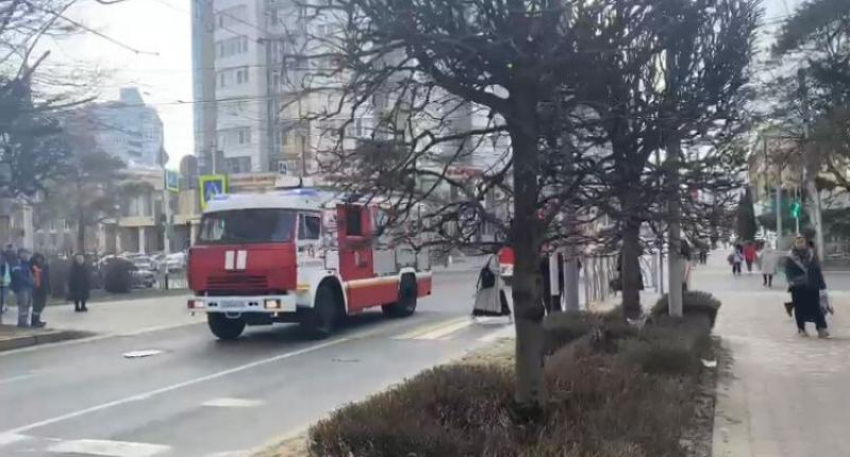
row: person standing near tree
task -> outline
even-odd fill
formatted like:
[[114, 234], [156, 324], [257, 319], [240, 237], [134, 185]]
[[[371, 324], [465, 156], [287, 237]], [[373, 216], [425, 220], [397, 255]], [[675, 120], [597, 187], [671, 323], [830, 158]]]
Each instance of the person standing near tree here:
[[22, 248], [18, 252], [18, 258], [16, 264], [12, 266], [11, 275], [11, 280], [12, 290], [15, 294], [18, 311], [18, 327], [29, 327], [30, 321], [30, 313], [32, 302], [32, 296], [34, 284], [30, 261], [30, 252]]
[[89, 298], [90, 292], [90, 279], [89, 270], [85, 262], [85, 257], [81, 254], [76, 254], [68, 276], [68, 286], [70, 294], [70, 298], [74, 301], [75, 312], [87, 312], [86, 302]]
[[11, 285], [11, 268], [15, 261], [13, 254], [10, 258], [8, 251], [4, 250], [0, 255], [0, 323], [2, 323], [2, 315], [8, 310], [8, 295]]
[[33, 292], [33, 304], [31, 320], [31, 326], [37, 328], [45, 327], [46, 323], [41, 320], [41, 317], [46, 305], [50, 290], [49, 273], [49, 267], [45, 257], [41, 254], [37, 253], [32, 256], [31, 265], [34, 285]]

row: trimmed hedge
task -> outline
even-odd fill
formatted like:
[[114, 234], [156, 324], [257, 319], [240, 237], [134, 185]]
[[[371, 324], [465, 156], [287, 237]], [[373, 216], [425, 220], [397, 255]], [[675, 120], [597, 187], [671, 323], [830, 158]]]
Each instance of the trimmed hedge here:
[[[693, 290], [684, 292], [683, 297], [683, 313], [685, 316], [694, 315], [702, 315], [709, 318], [711, 326], [714, 326], [718, 312], [723, 304], [709, 292]], [[651, 315], [655, 318], [668, 315], [669, 301], [669, 296], [666, 294], [655, 303], [651, 310]]]
[[629, 325], [629, 331], [615, 332], [613, 352], [596, 350], [589, 340], [576, 342], [590, 329], [616, 325], [610, 317], [569, 314], [552, 316], [546, 323], [547, 332], [557, 332], [557, 341], [574, 341], [548, 358], [544, 371], [544, 392], [543, 411], [539, 423], [515, 422], [512, 418], [514, 377], [511, 370], [490, 365], [448, 365], [429, 370], [402, 384], [359, 403], [347, 405], [313, 427], [310, 432], [310, 452], [315, 457], [446, 457], [462, 456], [507, 457], [670, 457], [683, 455], [679, 440], [682, 427], [693, 417], [693, 399], [698, 389], [698, 374], [710, 339], [710, 320], [704, 316], [689, 316], [682, 320], [660, 318], [648, 323], [641, 331]]

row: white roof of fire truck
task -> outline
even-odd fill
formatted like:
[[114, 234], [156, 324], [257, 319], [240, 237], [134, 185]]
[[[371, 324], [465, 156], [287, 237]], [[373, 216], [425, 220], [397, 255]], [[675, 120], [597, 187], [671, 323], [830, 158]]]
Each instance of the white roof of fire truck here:
[[208, 203], [204, 213], [210, 213], [250, 209], [287, 209], [305, 211], [319, 211], [328, 207], [329, 202], [334, 204], [337, 200], [332, 193], [309, 188], [299, 188], [293, 189], [281, 190], [265, 193], [223, 194], [214, 196]]

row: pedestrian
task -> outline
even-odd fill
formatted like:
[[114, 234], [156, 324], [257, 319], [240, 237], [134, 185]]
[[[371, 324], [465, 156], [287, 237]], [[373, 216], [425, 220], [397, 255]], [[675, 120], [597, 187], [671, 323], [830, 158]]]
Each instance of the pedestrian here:
[[821, 267], [816, 256], [811, 248], [803, 237], [797, 237], [794, 246], [785, 263], [785, 272], [792, 299], [794, 315], [796, 320], [799, 335], [808, 336], [805, 327], [806, 322], [814, 321], [819, 338], [825, 338], [829, 337], [824, 311], [821, 306], [822, 294], [826, 299], [826, 286]]
[[498, 257], [492, 254], [480, 271], [478, 281], [476, 287], [476, 293], [473, 311], [472, 313], [473, 317], [492, 316], [511, 316], [511, 312], [503, 286], [500, 274]]
[[741, 275], [742, 269], [742, 264], [744, 260], [744, 256], [743, 247], [739, 244], [734, 246], [732, 253], [731, 252], [727, 259], [732, 266], [732, 270], [733, 276]]
[[86, 302], [89, 298], [90, 290], [90, 279], [89, 270], [86, 264], [84, 254], [76, 254], [72, 263], [68, 277], [68, 288], [70, 293], [70, 297], [74, 302], [75, 312], [88, 312]]
[[780, 252], [773, 249], [771, 245], [767, 244], [762, 251], [760, 255], [761, 268], [763, 276], [763, 286], [770, 288], [772, 287], [773, 278], [779, 263], [780, 257]]
[[2, 323], [2, 316], [8, 309], [8, 295], [11, 285], [11, 267], [15, 262], [15, 254], [7, 252], [12, 245], [8, 245], [0, 254], [0, 323]]
[[30, 261], [30, 252], [21, 247], [18, 252], [17, 262], [12, 266], [11, 273], [11, 288], [15, 295], [18, 312], [18, 327], [29, 327], [30, 321], [30, 314], [32, 302], [32, 294], [34, 285]]
[[754, 243], [748, 242], [744, 247], [744, 259], [746, 263], [748, 269], [748, 273], [752, 273], [752, 266], [756, 258], [757, 250]]
[[32, 303], [33, 303], [31, 319], [31, 327], [40, 328], [47, 326], [45, 322], [40, 319], [46, 306], [50, 291], [49, 268], [46, 258], [41, 254], [37, 253], [32, 256], [31, 266], [34, 285]]

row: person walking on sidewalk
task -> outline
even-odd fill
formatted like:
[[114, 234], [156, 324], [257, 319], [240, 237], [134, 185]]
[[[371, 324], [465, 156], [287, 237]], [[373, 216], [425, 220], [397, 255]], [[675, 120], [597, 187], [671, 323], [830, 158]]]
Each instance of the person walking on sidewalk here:
[[803, 237], [798, 237], [785, 263], [785, 272], [791, 295], [799, 335], [808, 336], [805, 327], [806, 322], [811, 321], [815, 322], [819, 338], [827, 338], [829, 335], [824, 313], [821, 307], [821, 294], [826, 292], [826, 285], [820, 265], [815, 254]]
[[33, 255], [31, 265], [34, 285], [33, 292], [33, 304], [31, 320], [31, 326], [37, 328], [45, 327], [46, 323], [41, 320], [42, 315], [48, 299], [50, 290], [49, 269], [48, 263], [42, 254], [37, 253]]
[[81, 254], [76, 254], [68, 276], [68, 288], [70, 292], [70, 297], [74, 302], [75, 312], [87, 312], [86, 302], [89, 298], [90, 290], [90, 279], [89, 270], [85, 262], [85, 257]]
[[34, 284], [33, 279], [30, 261], [30, 253], [25, 249], [21, 248], [18, 252], [18, 258], [16, 263], [12, 267], [11, 274], [12, 290], [15, 294], [18, 311], [18, 327], [29, 327], [30, 313], [32, 302], [32, 296]]
[[728, 260], [732, 267], [733, 276], [740, 275], [741, 273], [741, 269], [744, 258], [743, 247], [739, 244], [734, 247], [732, 253], [728, 256]]
[[763, 286], [770, 288], [772, 287], [773, 277], [777, 269], [780, 257], [780, 253], [772, 248], [772, 246], [767, 244], [761, 253], [761, 268], [763, 276]]
[[748, 273], [752, 273], [752, 267], [757, 255], [757, 250], [755, 244], [749, 241], [744, 248], [744, 259], [746, 263], [748, 269]]

